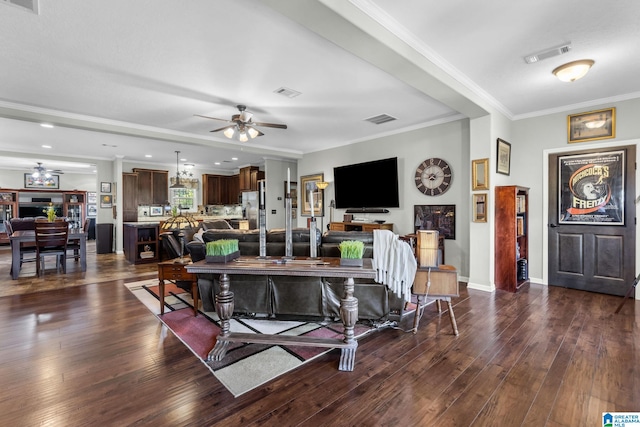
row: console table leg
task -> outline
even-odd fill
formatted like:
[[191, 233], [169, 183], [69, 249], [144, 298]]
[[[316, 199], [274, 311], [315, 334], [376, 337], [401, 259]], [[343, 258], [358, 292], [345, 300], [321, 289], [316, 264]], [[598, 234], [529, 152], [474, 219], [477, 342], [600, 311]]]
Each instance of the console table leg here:
[[347, 278], [344, 282], [344, 297], [341, 301], [340, 310], [341, 319], [344, 325], [344, 342], [351, 345], [342, 349], [339, 370], [348, 371], [354, 371], [355, 355], [358, 344], [355, 338], [354, 328], [358, 318], [358, 300], [353, 296], [354, 288], [354, 282], [353, 278]]
[[220, 293], [215, 296], [215, 303], [216, 311], [220, 319], [221, 325], [221, 331], [213, 349], [211, 351], [208, 356], [209, 361], [215, 360], [217, 361], [222, 360], [226, 353], [229, 342], [225, 339], [230, 335], [230, 320], [232, 316], [234, 308], [234, 293], [229, 291], [230, 285], [229, 274], [223, 273], [220, 277]]

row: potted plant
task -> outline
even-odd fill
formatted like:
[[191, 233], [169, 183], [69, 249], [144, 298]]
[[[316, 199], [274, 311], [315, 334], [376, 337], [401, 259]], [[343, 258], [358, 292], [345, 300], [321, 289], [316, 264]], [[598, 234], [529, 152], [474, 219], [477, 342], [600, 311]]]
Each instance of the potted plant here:
[[341, 255], [340, 264], [348, 266], [362, 266], [363, 264], [362, 258], [364, 251], [364, 244], [362, 241], [350, 240], [340, 242], [338, 247], [340, 251]]
[[48, 222], [54, 222], [56, 217], [56, 214], [55, 209], [52, 203], [49, 203], [49, 205], [46, 210], [45, 208], [43, 211], [47, 216]]
[[225, 263], [240, 256], [238, 240], [236, 239], [221, 239], [216, 241], [206, 242], [206, 263]]

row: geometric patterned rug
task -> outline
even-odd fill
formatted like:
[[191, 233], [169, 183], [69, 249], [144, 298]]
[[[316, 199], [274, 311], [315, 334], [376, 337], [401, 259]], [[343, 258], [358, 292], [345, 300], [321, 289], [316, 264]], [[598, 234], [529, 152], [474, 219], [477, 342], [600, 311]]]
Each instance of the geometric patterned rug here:
[[[196, 317], [193, 312], [193, 302], [190, 293], [170, 283], [165, 282], [165, 314], [161, 316], [158, 294], [158, 279], [153, 279], [125, 284], [128, 289], [178, 337], [211, 371], [216, 378], [236, 397], [266, 383], [279, 376], [332, 350], [325, 348], [230, 342], [226, 356], [220, 361], [207, 361], [207, 356], [215, 343], [215, 338], [220, 331], [219, 319], [216, 313], [199, 311]], [[343, 326], [340, 322], [327, 324], [319, 322], [287, 321], [253, 317], [251, 318], [232, 318], [231, 323], [231, 332], [279, 334], [299, 336], [303, 335], [324, 338], [333, 338], [342, 336]], [[380, 328], [358, 323], [355, 327], [356, 340]]]

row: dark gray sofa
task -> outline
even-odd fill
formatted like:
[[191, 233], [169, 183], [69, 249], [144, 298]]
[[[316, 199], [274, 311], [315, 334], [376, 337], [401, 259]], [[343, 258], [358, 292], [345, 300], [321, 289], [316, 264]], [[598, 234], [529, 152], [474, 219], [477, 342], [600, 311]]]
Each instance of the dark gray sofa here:
[[[328, 277], [317, 278], [307, 277], [236, 275], [231, 275], [231, 280], [234, 297], [234, 312], [238, 314], [266, 314], [273, 317], [306, 317], [339, 318], [340, 300], [343, 296], [343, 279]], [[404, 313], [404, 301], [383, 285], [370, 280], [356, 279], [354, 295], [359, 301], [359, 319], [378, 320], [398, 320]], [[233, 230], [207, 230], [202, 235], [204, 242], [192, 241], [187, 244], [187, 250], [195, 262], [205, 258], [205, 242], [223, 239], [238, 239], [241, 256], [259, 256], [259, 230]], [[346, 232], [330, 231], [321, 236], [318, 230], [317, 239], [318, 245], [318, 256], [340, 257], [338, 246], [343, 240], [362, 240], [365, 244], [365, 257], [371, 258], [373, 254], [373, 232]], [[214, 295], [219, 292], [219, 276], [212, 274], [198, 274], [198, 285], [204, 311], [215, 311]], [[278, 258], [285, 255], [285, 230], [268, 230], [266, 237], [266, 255]], [[306, 257], [310, 256], [310, 230], [305, 228], [292, 229], [293, 256]]]

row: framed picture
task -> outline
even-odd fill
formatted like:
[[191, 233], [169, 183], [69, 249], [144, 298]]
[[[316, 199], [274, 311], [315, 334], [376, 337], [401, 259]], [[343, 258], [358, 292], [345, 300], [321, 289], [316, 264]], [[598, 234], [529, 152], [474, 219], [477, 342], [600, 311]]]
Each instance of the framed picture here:
[[488, 165], [489, 159], [485, 157], [485, 159], [472, 160], [472, 191], [485, 190], [489, 190], [489, 182]]
[[0, 201], [5, 202], [13, 202], [13, 193], [7, 192], [3, 192], [1, 193], [0, 194]]
[[97, 214], [97, 208], [96, 204], [87, 204], [87, 216], [91, 217], [95, 217]]
[[163, 206], [150, 206], [150, 210], [149, 215], [152, 216], [163, 216], [163, 210], [164, 212]]
[[572, 143], [590, 141], [615, 138], [615, 108], [610, 108], [606, 109], [598, 110], [567, 116], [568, 135], [568, 143]]
[[443, 235], [445, 239], [450, 239], [455, 240], [455, 205], [414, 205], [415, 231], [422, 230], [438, 230], [440, 235]]
[[[298, 205], [298, 199], [297, 182], [290, 181], [290, 195], [291, 197], [292, 209], [297, 209]], [[287, 188], [287, 181], [284, 181], [284, 191], [285, 197], [286, 199]], [[286, 208], [286, 200], [285, 200], [284, 204]]]
[[24, 173], [24, 188], [29, 188], [52, 189], [59, 189], [59, 175], [52, 175], [48, 178], [41, 178], [43, 177], [34, 178], [31, 173]]
[[101, 182], [101, 193], [111, 193], [111, 183], [109, 182]]
[[318, 188], [316, 184], [325, 180], [322, 172], [319, 174], [303, 176], [301, 178], [301, 216], [311, 216], [311, 209], [310, 198], [312, 193], [313, 201], [313, 215], [322, 217], [324, 214], [324, 207], [323, 203], [324, 197], [324, 191]]
[[487, 218], [488, 194], [486, 193], [481, 193], [477, 194], [473, 194], [473, 204], [472, 202], [473, 210], [473, 222], [487, 222]]
[[88, 192], [87, 195], [87, 203], [90, 204], [96, 204], [97, 202], [97, 197], [96, 192]]
[[511, 144], [499, 138], [497, 140], [497, 155], [496, 172], [502, 174], [506, 175], [510, 175], [510, 166], [511, 148]]
[[112, 208], [112, 196], [110, 195], [101, 195], [100, 202], [100, 207], [103, 208]]

